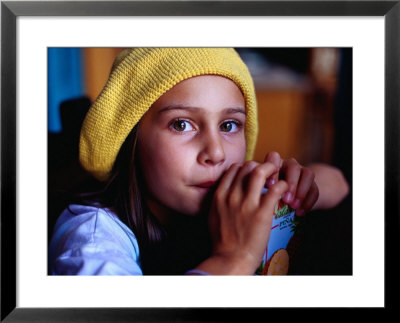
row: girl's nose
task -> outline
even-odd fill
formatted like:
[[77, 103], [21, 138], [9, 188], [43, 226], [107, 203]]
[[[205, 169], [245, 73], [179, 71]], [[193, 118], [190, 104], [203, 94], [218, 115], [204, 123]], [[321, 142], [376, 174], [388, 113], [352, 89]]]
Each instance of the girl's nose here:
[[204, 135], [204, 139], [203, 137], [201, 149], [198, 156], [198, 160], [200, 164], [213, 166], [221, 163], [225, 161], [225, 153], [223, 145], [222, 139], [218, 133], [209, 133]]

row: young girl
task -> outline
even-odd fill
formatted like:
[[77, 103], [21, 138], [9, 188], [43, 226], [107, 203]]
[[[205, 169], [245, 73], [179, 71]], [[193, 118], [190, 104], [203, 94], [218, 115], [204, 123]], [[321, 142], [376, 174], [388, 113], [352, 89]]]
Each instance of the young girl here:
[[[62, 213], [56, 224], [49, 250], [50, 273], [57, 275], [121, 275], [168, 274], [253, 275], [260, 263], [268, 243], [274, 208], [280, 197], [301, 216], [313, 208], [328, 208], [337, 205], [348, 192], [347, 183], [337, 169], [324, 165], [302, 167], [294, 159], [282, 160], [277, 152], [267, 153], [264, 164], [251, 161], [257, 134], [257, 116], [255, 90], [248, 69], [233, 49], [223, 48], [141, 48], [125, 50], [116, 58], [109, 78], [102, 92], [89, 110], [81, 130], [80, 147], [80, 162], [87, 171], [103, 184], [100, 190], [82, 195]], [[266, 194], [260, 194], [265, 187], [269, 189]]]

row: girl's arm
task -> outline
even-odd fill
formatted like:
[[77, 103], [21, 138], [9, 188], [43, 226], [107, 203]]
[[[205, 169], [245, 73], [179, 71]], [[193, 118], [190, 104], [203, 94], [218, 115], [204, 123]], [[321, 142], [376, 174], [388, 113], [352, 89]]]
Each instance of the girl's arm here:
[[314, 210], [319, 209], [327, 209], [332, 208], [336, 206], [348, 195], [350, 190], [349, 185], [345, 178], [343, 174], [338, 168], [326, 164], [316, 163], [307, 166], [314, 172], [315, 176], [315, 181], [319, 189], [319, 197], [316, 203], [313, 208]]

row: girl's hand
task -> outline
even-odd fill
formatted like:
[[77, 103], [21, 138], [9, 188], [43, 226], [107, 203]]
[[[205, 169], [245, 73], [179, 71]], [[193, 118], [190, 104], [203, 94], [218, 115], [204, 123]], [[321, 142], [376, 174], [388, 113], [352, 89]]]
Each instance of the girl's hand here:
[[218, 259], [213, 262], [208, 259], [208, 264], [219, 264], [220, 268], [212, 267], [213, 273], [227, 273], [226, 268], [230, 273], [241, 274], [253, 274], [260, 264], [268, 243], [273, 217], [274, 207], [282, 195], [288, 188], [287, 182], [281, 180], [270, 186], [268, 191], [264, 196], [261, 193], [267, 179], [279, 170], [273, 163], [268, 162], [261, 164], [254, 162], [248, 162], [241, 166], [235, 164], [224, 174], [215, 192], [209, 218], [210, 231], [213, 242], [212, 260]]
[[315, 182], [315, 173], [309, 168], [301, 166], [294, 158], [283, 160], [277, 152], [269, 152], [265, 158], [265, 162], [269, 162], [273, 164], [277, 167], [278, 171], [268, 178], [267, 183], [267, 187], [278, 181], [279, 178], [283, 178], [288, 184], [288, 189], [283, 196], [282, 200], [291, 207], [296, 210], [296, 214], [300, 216], [311, 210], [317, 201], [319, 196], [319, 189]]

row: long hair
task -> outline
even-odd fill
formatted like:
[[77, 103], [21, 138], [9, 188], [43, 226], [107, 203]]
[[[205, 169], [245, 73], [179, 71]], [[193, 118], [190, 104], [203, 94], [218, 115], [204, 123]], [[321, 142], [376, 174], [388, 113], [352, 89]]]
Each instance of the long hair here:
[[206, 258], [210, 249], [206, 217], [190, 217], [177, 214], [168, 227], [162, 226], [158, 220], [149, 210], [145, 201], [147, 190], [138, 159], [137, 141], [138, 125], [136, 125], [123, 143], [112, 170], [110, 178], [98, 189], [83, 193], [78, 196], [79, 203], [91, 205], [95, 203], [100, 207], [110, 208], [133, 232], [137, 239], [140, 251], [140, 258], [143, 274], [182, 274], [193, 267]]

